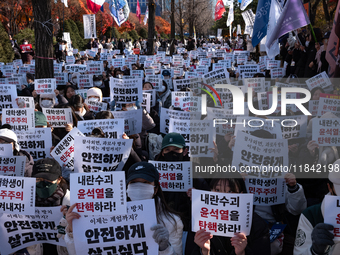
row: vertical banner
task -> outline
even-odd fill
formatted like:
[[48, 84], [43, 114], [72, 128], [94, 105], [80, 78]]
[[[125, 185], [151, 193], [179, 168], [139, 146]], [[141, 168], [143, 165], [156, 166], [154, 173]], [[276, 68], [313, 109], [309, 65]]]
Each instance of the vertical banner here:
[[214, 235], [219, 236], [233, 237], [235, 233], [241, 232], [248, 236], [251, 228], [253, 209], [253, 194], [234, 194], [215, 192], [211, 192], [194, 189], [192, 191], [192, 231], [195, 232], [201, 229], [205, 229]]
[[70, 204], [78, 203], [74, 211], [84, 215], [109, 215], [126, 214], [126, 208], [125, 173], [121, 171], [120, 172], [108, 173], [72, 173], [70, 176], [70, 185], [71, 189], [70, 196]]
[[97, 37], [96, 32], [96, 25], [95, 14], [90, 14], [86, 15], [83, 15], [84, 33], [84, 39], [88, 39], [95, 38]]
[[85, 215], [76, 220], [73, 221], [73, 232], [76, 254], [123, 254], [125, 250], [129, 252], [124, 254], [157, 254], [159, 253], [157, 244], [152, 237], [154, 232], [150, 228], [157, 223], [155, 205], [154, 199], [149, 199], [132, 202], [127, 202], [127, 214], [106, 216], [89, 216]]

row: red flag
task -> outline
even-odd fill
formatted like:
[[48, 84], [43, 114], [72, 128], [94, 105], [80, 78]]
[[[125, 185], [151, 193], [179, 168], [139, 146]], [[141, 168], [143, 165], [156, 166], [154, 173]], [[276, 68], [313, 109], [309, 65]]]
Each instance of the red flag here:
[[139, 23], [141, 23], [141, 11], [140, 7], [139, 0], [137, 0], [136, 15], [139, 19]]
[[90, 10], [95, 14], [99, 11], [102, 5], [104, 4], [105, 0], [87, 0], [87, 5]]
[[222, 0], [218, 0], [215, 7], [215, 21], [220, 19], [225, 11], [226, 11]]

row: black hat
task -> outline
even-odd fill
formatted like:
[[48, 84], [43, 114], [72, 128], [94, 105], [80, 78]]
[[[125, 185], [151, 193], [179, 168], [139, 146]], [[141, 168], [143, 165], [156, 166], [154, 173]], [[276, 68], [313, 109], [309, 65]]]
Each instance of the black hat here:
[[127, 184], [134, 179], [138, 178], [142, 178], [150, 182], [158, 181], [159, 179], [159, 174], [157, 170], [153, 164], [145, 162], [140, 162], [133, 164], [129, 169], [127, 174], [127, 178], [126, 182]]
[[329, 31], [330, 32], [326, 32], [323, 37], [323, 39], [329, 39], [331, 32]]
[[32, 177], [38, 178], [42, 178], [51, 181], [53, 181], [59, 178], [62, 174], [61, 168], [59, 164], [55, 159], [49, 158], [47, 158], [43, 159], [37, 160], [33, 167]]

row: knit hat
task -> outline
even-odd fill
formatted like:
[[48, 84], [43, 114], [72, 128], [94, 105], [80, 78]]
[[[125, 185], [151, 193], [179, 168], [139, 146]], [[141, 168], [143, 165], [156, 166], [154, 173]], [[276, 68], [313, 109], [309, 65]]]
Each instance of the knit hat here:
[[340, 195], [340, 172], [335, 170], [334, 169], [337, 167], [338, 170], [340, 166], [340, 158], [333, 163], [333, 166], [333, 171], [330, 171], [328, 177], [329, 180], [333, 183], [334, 189], [336, 193], [337, 197], [338, 196]]
[[1, 139], [5, 141], [10, 143], [13, 142], [16, 150], [19, 151], [20, 151], [20, 147], [17, 141], [17, 137], [15, 133], [11, 130], [6, 128], [2, 128], [4, 129], [0, 129], [0, 139]]
[[46, 116], [43, 113], [39, 111], [35, 111], [35, 124], [36, 128], [38, 126], [47, 126], [47, 120]]
[[90, 88], [87, 92], [87, 98], [89, 98], [91, 96], [95, 96], [100, 98], [100, 100], [98, 101], [102, 102], [102, 93], [101, 89], [94, 87], [92, 88]]

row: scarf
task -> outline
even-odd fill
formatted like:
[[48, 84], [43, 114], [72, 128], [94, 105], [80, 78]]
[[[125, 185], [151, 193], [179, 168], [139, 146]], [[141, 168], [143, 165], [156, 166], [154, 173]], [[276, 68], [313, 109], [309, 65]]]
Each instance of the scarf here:
[[57, 206], [61, 205], [61, 200], [64, 196], [65, 195], [63, 190], [59, 185], [56, 190], [50, 197], [46, 198], [40, 198], [37, 194], [36, 197], [36, 201], [35, 205], [40, 207], [44, 207]]

